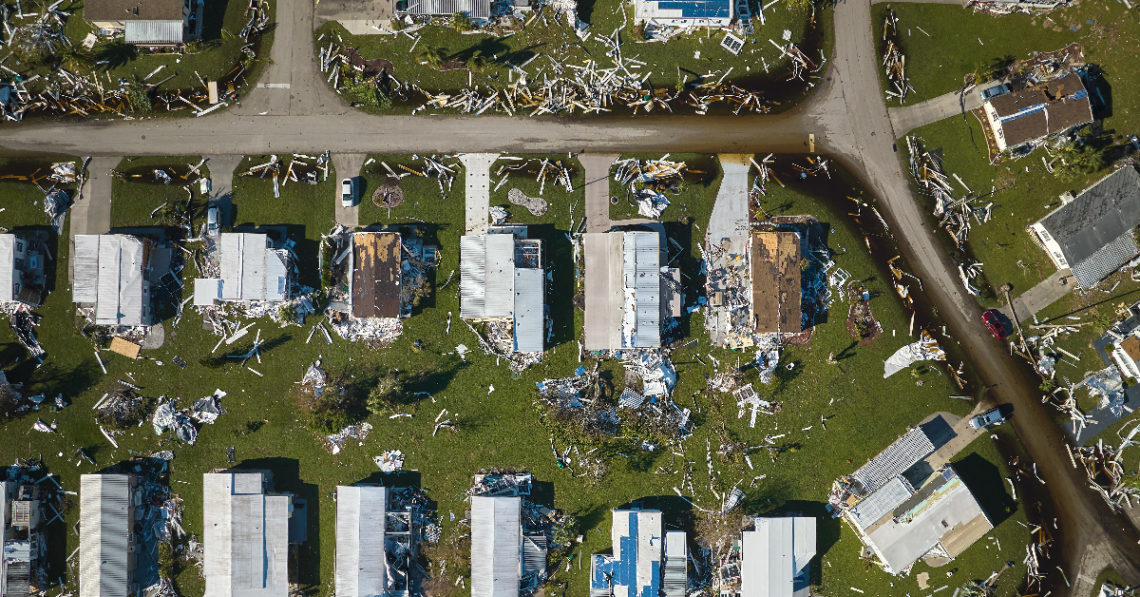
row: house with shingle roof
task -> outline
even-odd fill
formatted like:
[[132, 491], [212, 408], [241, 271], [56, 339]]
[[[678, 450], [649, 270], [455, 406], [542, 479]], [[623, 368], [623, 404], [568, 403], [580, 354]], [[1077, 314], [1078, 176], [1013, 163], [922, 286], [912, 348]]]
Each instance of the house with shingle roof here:
[[1094, 121], [1089, 95], [1079, 74], [1072, 72], [1067, 75], [1046, 81], [1011, 93], [994, 96], [982, 104], [987, 124], [998, 152], [1015, 149], [1037, 142], [1051, 135], [1060, 134]]

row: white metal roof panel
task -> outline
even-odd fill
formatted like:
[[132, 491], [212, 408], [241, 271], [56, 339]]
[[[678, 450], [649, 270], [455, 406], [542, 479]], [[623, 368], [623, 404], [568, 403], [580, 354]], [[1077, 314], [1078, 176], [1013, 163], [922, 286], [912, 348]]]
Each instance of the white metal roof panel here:
[[535, 353], [544, 351], [545, 322], [544, 305], [544, 272], [540, 269], [520, 269], [514, 269], [514, 332], [515, 352]]
[[504, 318], [513, 316], [514, 299], [513, 301], [515, 275], [513, 277], [515, 240], [512, 234], [489, 234], [486, 238], [486, 283], [484, 316], [488, 318]]
[[16, 281], [15, 258], [15, 236], [11, 234], [0, 234], [0, 301], [13, 301], [15, 295], [14, 286]]
[[848, 511], [851, 519], [859, 529], [866, 529], [890, 513], [914, 493], [907, 483], [900, 477], [895, 477], [858, 503]]
[[174, 45], [184, 43], [184, 28], [182, 20], [129, 20], [125, 22], [124, 41], [129, 44], [150, 45]]
[[85, 474], [81, 476], [80, 545], [80, 597], [126, 597], [133, 593], [130, 584], [130, 536], [132, 529], [131, 481], [129, 475], [113, 474]]
[[378, 486], [339, 486], [337, 492], [335, 574], [335, 597], [368, 597], [385, 594], [387, 590], [387, 566], [385, 552], [385, 530], [387, 499], [387, 488]]
[[471, 501], [471, 591], [472, 597], [513, 597], [519, 595], [521, 575], [521, 497], [505, 497], [472, 496]]
[[788, 517], [784, 518], [758, 518], [755, 522], [755, 530], [744, 532], [742, 536], [741, 573], [741, 588], [740, 597], [793, 597], [801, 585], [811, 581], [807, 577], [808, 567], [816, 549], [816, 519], [807, 517]]
[[85, 304], [94, 304], [97, 299], [98, 262], [98, 255], [99, 235], [76, 235], [74, 239], [73, 272], [73, 302]]
[[486, 235], [470, 235], [461, 237], [460, 242], [460, 259], [461, 317], [467, 319], [475, 319], [484, 317], [486, 301]]
[[264, 495], [262, 473], [225, 471], [204, 474], [204, 528], [203, 537], [205, 557], [203, 570], [206, 581], [205, 596], [210, 597], [286, 597], [288, 593], [288, 526], [291, 497], [283, 495]]

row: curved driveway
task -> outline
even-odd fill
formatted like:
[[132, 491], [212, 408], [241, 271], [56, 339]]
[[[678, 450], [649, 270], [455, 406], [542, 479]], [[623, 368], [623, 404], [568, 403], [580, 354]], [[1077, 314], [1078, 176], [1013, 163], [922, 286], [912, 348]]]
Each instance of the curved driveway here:
[[[236, 108], [199, 119], [160, 119], [137, 121], [40, 122], [3, 127], [0, 154], [44, 153], [86, 155], [254, 154], [321, 150], [350, 153], [389, 152], [529, 152], [572, 151], [614, 152], [655, 151], [725, 153], [807, 152], [809, 134], [815, 134], [817, 152], [831, 155], [859, 177], [880, 203], [903, 252], [924, 283], [926, 293], [991, 390], [987, 395], [999, 402], [1013, 402], [1017, 413], [1012, 420], [1025, 449], [1037, 465], [1057, 506], [1067, 579], [1074, 583], [1070, 594], [1091, 595], [1091, 582], [1104, 566], [1111, 566], [1130, 584], [1140, 584], [1140, 551], [1137, 530], [1088, 488], [1086, 479], [1069, 465], [1063, 434], [1041, 403], [1029, 373], [985, 333], [978, 321], [979, 307], [960, 285], [956, 269], [929, 224], [893, 145], [903, 130], [894, 130], [880, 87], [868, 0], [850, 0], [836, 5], [835, 57], [815, 93], [805, 103], [781, 115], [743, 116], [612, 117], [576, 120], [446, 116], [371, 116], [351, 111], [326, 87], [316, 68], [311, 38], [312, 4], [297, 0], [282, 1], [277, 16], [280, 26], [262, 82]], [[912, 111], [894, 111], [901, 128], [925, 123]], [[1066, 587], [1056, 586], [1053, 594], [1062, 594]]]

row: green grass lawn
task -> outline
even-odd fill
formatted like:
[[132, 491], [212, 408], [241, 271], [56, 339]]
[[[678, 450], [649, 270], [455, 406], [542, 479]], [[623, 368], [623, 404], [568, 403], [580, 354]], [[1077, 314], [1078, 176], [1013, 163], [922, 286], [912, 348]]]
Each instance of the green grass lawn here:
[[[111, 220], [115, 228], [166, 226], [174, 224], [163, 217], [165, 210], [161, 210], [152, 218], [151, 213], [163, 206], [183, 205], [192, 196], [187, 193], [187, 185], [198, 177], [189, 172], [190, 167], [198, 164], [200, 157], [193, 156], [164, 157], [160, 156], [126, 158], [115, 168], [120, 175], [112, 179], [112, 207]], [[154, 170], [162, 170], [172, 177], [170, 184], [165, 184], [154, 176]], [[205, 203], [196, 183], [191, 188], [196, 205]], [[203, 177], [209, 177], [208, 167], [204, 165], [198, 168]], [[188, 179], [181, 179], [185, 175], [189, 175]]]
[[[720, 164], [715, 155], [701, 154], [668, 154], [668, 161], [684, 162], [687, 166], [683, 184], [679, 193], [664, 192], [670, 203], [662, 214], [661, 221], [682, 221], [690, 217], [694, 218], [699, 222], [707, 222], [720, 185], [721, 175]], [[644, 218], [639, 214], [637, 205], [627, 187], [620, 186], [620, 181], [613, 180], [617, 165], [610, 168], [610, 197], [618, 197], [618, 202], [610, 206], [610, 217], [614, 220], [637, 218]], [[643, 161], [661, 159], [664, 154], [623, 154], [618, 161], [633, 158]]]
[[[725, 33], [702, 30], [661, 43], [644, 42], [634, 31], [632, 6], [615, 0], [603, 0], [581, 7], [580, 18], [589, 23], [593, 37], [582, 43], [564, 23], [540, 19], [510, 35], [460, 34], [443, 20], [417, 30], [418, 43], [403, 35], [350, 35], [336, 22], [325, 23], [315, 32], [317, 48], [327, 48], [330, 43], [356, 48], [365, 59], [382, 58], [393, 62], [396, 78], [405, 83], [414, 83], [431, 92], [454, 92], [472, 85], [505, 88], [513, 78], [507, 63], [521, 65], [537, 54], [538, 58], [528, 66], [532, 88], [541, 85], [540, 68], [550, 75], [552, 58], [565, 64], [582, 65], [592, 58], [600, 68], [613, 65], [605, 55], [607, 48], [596, 36], [608, 36], [624, 25], [621, 35], [623, 56], [646, 63], [642, 70], [656, 89], [672, 89], [680, 82], [693, 83], [697, 77], [712, 72], [723, 73], [734, 67], [727, 80], [746, 88], [766, 91], [766, 95], [778, 103], [797, 98], [804, 90], [784, 83], [790, 64], [768, 40], [781, 41], [785, 32], [813, 58], [831, 42], [819, 41], [830, 24], [831, 11], [820, 10], [813, 29], [808, 13], [793, 11], [780, 4], [765, 10], [766, 25], [755, 19], [756, 34], [748, 38], [738, 57], [718, 46]], [[489, 64], [480, 72], [469, 73], [466, 68], [438, 71], [422, 61], [420, 54], [426, 47], [440, 48], [445, 57], [465, 61], [478, 51]], [[407, 105], [396, 101], [391, 111], [408, 111], [424, 102], [416, 93]], [[765, 61], [770, 71], [765, 73]]]
[[[582, 313], [573, 307], [568, 206], [578, 195], [563, 200], [548, 184], [551, 211], [530, 221], [547, 241], [547, 262], [555, 264], [550, 302], [557, 329], [542, 363], [517, 375], [475, 349], [460, 360], [456, 345], [478, 346], [475, 337], [457, 320], [445, 332], [448, 317], [459, 318], [458, 280], [439, 288], [459, 263], [458, 239], [464, 228], [462, 178], [443, 201], [435, 181], [405, 177], [405, 203], [388, 214], [363, 202], [361, 224], [429, 222], [442, 253], [435, 292], [393, 345], [380, 350], [335, 339], [331, 347], [318, 335], [305, 344], [309, 326], [280, 328], [268, 319], [256, 323], [265, 343], [261, 363], [250, 362], [263, 378], [230, 362], [217, 369], [206, 364], [217, 338], [202, 328], [198, 315], [188, 312], [177, 327], [167, 322], [166, 344], [137, 362], [106, 354], [107, 375], [100, 371], [89, 342], [76, 333], [66, 274], [66, 243], [62, 243], [56, 291], [46, 299], [39, 336], [49, 355], [47, 365], [35, 372], [17, 367], [13, 378], [27, 381], [27, 392], [63, 393], [74, 404], [59, 412], [43, 412], [0, 424], [0, 460], [40, 454], [67, 489], [78, 489], [78, 476], [137, 454], [172, 448], [172, 488], [185, 499], [187, 532], [202, 536], [201, 474], [226, 465], [226, 447], [234, 446], [238, 462], [274, 469], [281, 487], [308, 499], [310, 540], [296, 560], [298, 582], [323, 594], [333, 592], [334, 487], [377, 476], [371, 458], [387, 449], [400, 448], [431, 498], [438, 502], [445, 538], [453, 539], [470, 531], [449, 517], [464, 518], [464, 494], [475, 471], [492, 467], [523, 467], [554, 487], [553, 504], [583, 520], [585, 540], [573, 553], [578, 556], [609, 549], [609, 508], [646, 496], [671, 496], [682, 480], [683, 463], [668, 445], [649, 455], [631, 446], [610, 458], [608, 476], [591, 483], [557, 467], [549, 451], [549, 437], [560, 434], [535, 416], [535, 381], [570, 375], [579, 363], [576, 339], [581, 333]], [[699, 313], [684, 323], [691, 341], [671, 355], [679, 374], [674, 401], [694, 411], [695, 433], [677, 446], [693, 464], [694, 501], [705, 508], [719, 506], [709, 484], [724, 492], [741, 480], [751, 512], [821, 512], [833, 478], [852, 471], [933, 410], [964, 414], [971, 405], [946, 397], [957, 392], [940, 366], [916, 368], [882, 380], [882, 360], [910, 340], [906, 333], [909, 317], [876, 263], [862, 250], [861, 234], [845, 220], [845, 211], [791, 189], [772, 187], [765, 208], [779, 215], [810, 213], [830, 225], [829, 246], [848, 248], [834, 259], [872, 292], [872, 309], [885, 331], [873, 344], [854, 347], [843, 323], [848, 305], [838, 299], [808, 345], [787, 348], [773, 385], [756, 387], [763, 398], [784, 402], [780, 414], [760, 417], [754, 429], [739, 417], [731, 396], [707, 392], [704, 376], [714, 374], [713, 357], [725, 368], [746, 364], [754, 354], [714, 348], [708, 342]], [[380, 372], [397, 369], [418, 380], [407, 390], [429, 392], [432, 398], [410, 396], [404, 409], [413, 418], [370, 417], [375, 428], [362, 447], [351, 441], [338, 456], [325, 450], [297, 407], [292, 389], [308, 365], [319, 358], [330, 375], [365, 384]], [[202, 430], [197, 446], [181, 446], [155, 436], [148, 423], [122, 434], [114, 449], [91, 423], [90, 405], [129, 373], [145, 395], [178, 397], [183, 405], [220, 387], [230, 394], [221, 401], [228, 413]], [[235, 224], [288, 225], [301, 255], [302, 277], [317, 279], [315, 241], [332, 226], [335, 175], [319, 185], [290, 183], [275, 200], [270, 182], [247, 177], [234, 179]], [[914, 578], [892, 578], [858, 560], [860, 545], [852, 532], [831, 519], [820, 521], [821, 592], [840, 595], [854, 585], [872, 596], [918, 591]], [[986, 576], [1005, 560], [1019, 560], [1023, 548], [1022, 509], [1016, 508], [996, 529], [1002, 551], [985, 538], [951, 565], [953, 586]], [[715, 482], [704, 467], [706, 441], [715, 449], [726, 436], [752, 446], [780, 432], [792, 448], [773, 458], [761, 450], [751, 455], [755, 470], [714, 456]], [[694, 219], [690, 225], [669, 223], [669, 234], [688, 251], [680, 262], [695, 289], [698, 248], [712, 206], [691, 197], [684, 212]], [[962, 473], [1004, 471], [1003, 459], [985, 438], [960, 455]], [[556, 563], [555, 583], [566, 581], [570, 595], [584, 593], [589, 567]], [[176, 578], [181, 594], [201, 594], [203, 582], [195, 569], [184, 569]], [[459, 432], [432, 434], [435, 416], [445, 407], [459, 422]], [[22, 355], [7, 326], [2, 326], [0, 342], [7, 363]], [[59, 433], [46, 435], [30, 429], [36, 417], [59, 424]], [[96, 468], [71, 456], [83, 447], [99, 461]], [[78, 547], [78, 536], [66, 532], [64, 555]], [[249, 348], [243, 340], [217, 354], [241, 353]], [[68, 528], [78, 520], [77, 506], [65, 512]], [[170, 364], [176, 354], [190, 364], [184, 371]], [[1000, 582], [1015, 584], [1020, 573], [1013, 569]], [[835, 365], [824, 362], [828, 354], [845, 355]], [[393, 165], [400, 156], [375, 156]], [[263, 159], [248, 159], [238, 171]], [[61, 571], [72, 588], [76, 578]]]
[[[1130, 75], [1133, 71], [1129, 57], [1140, 47], [1140, 29], [1134, 13], [1118, 2], [1081, 3], [1040, 16], [1017, 14], [998, 17], [974, 13], [973, 9], [950, 5], [903, 3], [873, 5], [872, 19], [875, 38], [881, 45], [883, 19], [888, 10], [894, 10], [899, 20], [900, 46], [906, 57], [907, 72], [915, 92], [909, 95], [906, 103], [915, 103], [960, 89], [966, 75], [1009, 58], [1027, 58], [1035, 51], [1052, 51], [1074, 42], [1082, 43], [1088, 63], [1100, 65], [1111, 85], [1113, 99], [1117, 102], [1133, 97], [1140, 89], [1140, 81]], [[1136, 106], [1116, 106], [1113, 110], [1115, 119], [1130, 121], [1137, 116]], [[1125, 133], [1136, 127], [1120, 125]]]

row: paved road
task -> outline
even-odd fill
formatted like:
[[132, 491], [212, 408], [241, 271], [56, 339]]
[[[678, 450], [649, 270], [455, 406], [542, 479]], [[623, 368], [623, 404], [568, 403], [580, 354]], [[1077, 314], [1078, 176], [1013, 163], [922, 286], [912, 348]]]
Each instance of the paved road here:
[[584, 170], [586, 218], [586, 230], [591, 233], [598, 232], [606, 232], [611, 227], [610, 214], [610, 174], [611, 166], [619, 156], [615, 154], [580, 154], [578, 159]]
[[334, 217], [337, 224], [343, 225], [350, 229], [357, 227], [359, 223], [360, 202], [371, 201], [370, 197], [361, 196], [352, 207], [344, 207], [341, 202], [340, 187], [339, 179], [348, 178], [355, 178], [358, 186], [358, 193], [364, 193], [366, 186], [360, 176], [363, 165], [367, 158], [367, 154], [354, 154], [334, 153], [331, 158], [336, 179], [335, 192], [331, 200], [335, 202]]
[[[237, 109], [194, 120], [167, 119], [129, 122], [28, 123], [6, 128], [0, 142], [0, 155], [59, 154], [110, 156], [125, 155], [216, 154], [220, 148], [236, 154], [328, 150], [339, 153], [454, 151], [511, 152], [597, 151], [602, 152], [658, 151], [720, 153], [801, 153], [807, 150], [808, 134], [815, 134], [817, 152], [831, 156], [860, 177], [879, 202], [910, 265], [924, 281], [925, 293], [991, 389], [986, 396], [1000, 402], [1013, 402], [1017, 413], [1011, 421], [1031, 458], [1037, 463], [1058, 509], [1068, 579], [1077, 581], [1071, 592], [1077, 595], [1104, 566], [1111, 566], [1131, 584], [1140, 584], [1140, 551], [1136, 529], [1108, 508], [1069, 465], [1060, 428], [1054, 424], [1024, 366], [1012, 360], [978, 323], [979, 307], [960, 285], [957, 270], [929, 225], [893, 145], [897, 136], [879, 87], [879, 57], [875, 55], [869, 1], [847, 0], [836, 5], [835, 52], [829, 70], [810, 99], [783, 115], [703, 117], [699, 116], [614, 117], [579, 120], [444, 116], [369, 116], [351, 112], [323, 83], [316, 70], [311, 41], [312, 5], [304, 3], [279, 4], [277, 37], [271, 55], [273, 61], [262, 80], [265, 85], [252, 91]], [[1065, 587], [1056, 586], [1054, 595], [1068, 594]]]
[[894, 130], [902, 134], [925, 125], [940, 121], [954, 115], [963, 114], [980, 107], [982, 103], [979, 94], [971, 87], [962, 92], [957, 91], [948, 93], [933, 99], [909, 106], [889, 108], [888, 113]]

